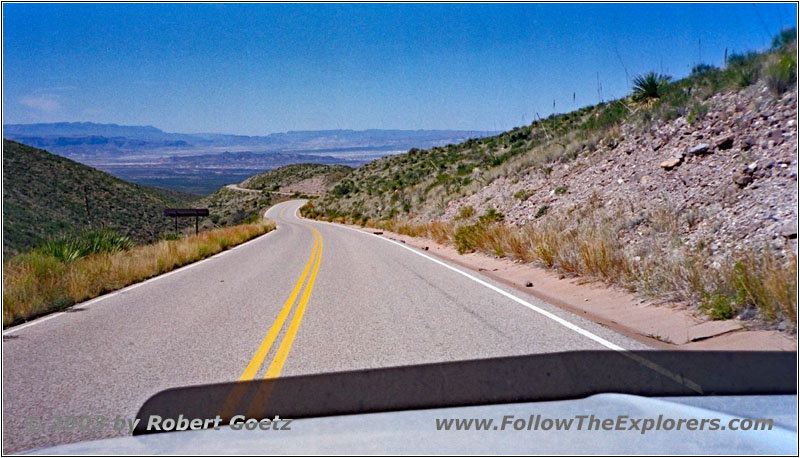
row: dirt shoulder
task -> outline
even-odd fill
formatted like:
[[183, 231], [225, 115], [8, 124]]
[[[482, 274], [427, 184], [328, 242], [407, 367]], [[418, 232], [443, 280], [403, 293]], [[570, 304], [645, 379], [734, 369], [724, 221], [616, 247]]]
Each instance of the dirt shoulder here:
[[482, 274], [598, 323], [655, 348], [677, 350], [797, 351], [797, 340], [779, 331], [748, 329], [745, 323], [739, 320], [716, 321], [678, 304], [657, 303], [642, 299], [629, 292], [597, 282], [589, 282], [576, 278], [565, 278], [552, 271], [530, 265], [476, 253], [460, 255], [455, 249], [425, 238], [408, 236], [382, 230], [349, 225], [355, 229], [385, 237], [425, 250], [430, 254]]

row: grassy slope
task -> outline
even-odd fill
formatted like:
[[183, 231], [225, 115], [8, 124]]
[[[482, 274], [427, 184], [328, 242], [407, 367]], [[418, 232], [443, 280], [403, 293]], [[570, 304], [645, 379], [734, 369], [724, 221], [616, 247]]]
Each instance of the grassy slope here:
[[793, 29], [791, 37], [778, 36], [784, 43], [769, 52], [730, 56], [728, 67], [721, 69], [699, 65], [690, 77], [670, 83], [661, 90], [661, 97], [650, 104], [638, 104], [630, 97], [583, 108], [569, 113], [554, 115], [496, 136], [425, 150], [412, 149], [407, 153], [378, 159], [355, 170], [314, 203], [316, 216], [378, 219], [401, 215], [426, 219], [441, 216], [449, 201], [473, 194], [497, 178], [537, 170], [547, 175], [554, 164], [569, 161], [581, 155], [590, 155], [599, 148], [613, 148], [620, 140], [620, 126], [626, 123], [645, 129], [656, 120], [670, 120], [683, 116], [691, 117], [703, 107], [702, 102], [715, 93], [743, 88], [763, 78], [771, 85], [780, 62], [796, 63], [796, 43]]
[[255, 175], [242, 182], [241, 186], [245, 188], [258, 190], [277, 191], [282, 187], [291, 185], [304, 180], [322, 175], [327, 183], [334, 183], [353, 170], [352, 168], [346, 166], [340, 165], [302, 164], [293, 164]]
[[183, 206], [187, 203], [179, 198], [188, 196], [129, 183], [97, 170], [56, 155], [15, 142], [3, 139], [3, 256], [12, 255], [30, 248], [48, 237], [83, 230], [89, 228], [84, 197], [84, 186], [87, 191], [93, 227], [104, 225], [115, 228], [139, 242], [156, 240], [169, 230], [171, 221], [163, 216], [163, 208], [168, 207]]
[[209, 209], [210, 218], [203, 222], [203, 226], [217, 226], [221, 227], [235, 225], [245, 221], [257, 219], [257, 213], [275, 203], [271, 194], [266, 192], [250, 193], [232, 190], [222, 187], [217, 191], [194, 202], [196, 206]]
[[58, 310], [66, 308], [74, 304], [164, 273], [223, 251], [274, 229], [276, 224], [267, 220], [261, 220], [255, 224], [242, 225], [209, 231], [177, 240], [162, 240], [154, 244], [142, 245], [123, 250], [91, 254], [71, 261], [65, 261], [35, 250], [5, 261], [3, 265], [3, 327], [7, 326]]
[[708, 269], [707, 255], [693, 252], [693, 247], [678, 250], [670, 244], [654, 247], [649, 256], [641, 257], [628, 254], [614, 225], [620, 223], [596, 208], [592, 198], [582, 204], [571, 227], [557, 218], [544, 217], [543, 207], [536, 216], [538, 223], [517, 228], [504, 225], [502, 214], [462, 215], [454, 221], [435, 221], [444, 214], [448, 202], [472, 195], [496, 179], [533, 173], [548, 177], [556, 166], [581, 156], [590, 157], [597, 151], [613, 151], [623, 139], [622, 132], [645, 132], [657, 123], [684, 117], [691, 123], [708, 108], [704, 103], [714, 94], [738, 90], [757, 84], [778, 96], [795, 84], [797, 55], [795, 34], [793, 30], [769, 52], [730, 56], [726, 69], [697, 66], [690, 77], [665, 85], [657, 98], [644, 103], [630, 97], [559, 115], [493, 137], [421, 151], [414, 149], [405, 154], [378, 159], [352, 172], [328, 192], [302, 209], [304, 216], [372, 226], [415, 236], [426, 236], [455, 246], [462, 252], [476, 250], [555, 268], [569, 274], [595, 278], [648, 295], [693, 303], [715, 318], [724, 319], [755, 310], [763, 320], [783, 329], [796, 329], [797, 260], [794, 252], [785, 257], [762, 251], [729, 254], [728, 260], [718, 269]]

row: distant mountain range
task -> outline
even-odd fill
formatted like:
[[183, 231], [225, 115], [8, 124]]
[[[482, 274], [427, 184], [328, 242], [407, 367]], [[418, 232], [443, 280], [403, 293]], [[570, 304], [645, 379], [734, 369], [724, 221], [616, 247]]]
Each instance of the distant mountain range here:
[[78, 123], [63, 122], [38, 124], [3, 124], [3, 137], [36, 147], [47, 149], [51, 152], [73, 158], [137, 156], [192, 155], [226, 152], [225, 151], [326, 153], [335, 152], [343, 153], [360, 149], [375, 151], [403, 151], [414, 147], [423, 148], [461, 142], [469, 138], [476, 138], [495, 134], [491, 132], [453, 130], [383, 130], [375, 129], [358, 131], [350, 130], [293, 131], [259, 136], [250, 136], [208, 133], [192, 134], [168, 133], [151, 126], [123, 126], [114, 124]]
[[3, 124], [3, 137], [57, 154], [107, 172], [131, 182], [203, 195], [209, 194], [225, 184], [237, 183], [252, 175], [286, 165], [300, 163], [338, 164], [356, 167], [377, 158], [407, 151], [412, 148], [427, 148], [460, 143], [470, 138], [479, 138], [495, 134], [491, 132], [453, 130], [341, 130], [295, 131], [258, 136], [250, 136], [208, 133], [190, 134], [165, 132], [153, 126], [126, 126], [110, 124], [60, 122], [37, 124]]

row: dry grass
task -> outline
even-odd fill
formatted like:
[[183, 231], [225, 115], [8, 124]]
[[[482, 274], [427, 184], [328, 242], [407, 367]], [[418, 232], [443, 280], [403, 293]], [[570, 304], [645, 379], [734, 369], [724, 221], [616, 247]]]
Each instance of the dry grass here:
[[178, 240], [163, 241], [112, 253], [95, 254], [66, 263], [45, 254], [33, 252], [12, 258], [3, 264], [3, 327], [8, 326], [113, 291], [210, 256], [275, 229], [274, 223], [265, 219], [261, 222], [213, 230]]
[[[731, 318], [748, 309], [755, 310], [762, 321], [775, 325], [783, 321], [792, 331], [797, 325], [797, 258], [792, 254], [785, 260], [768, 248], [733, 254], [718, 268], [713, 266], [708, 253], [661, 241], [673, 241], [680, 228], [678, 213], [656, 208], [650, 209], [651, 226], [660, 238], [645, 239], [634, 251], [622, 243], [619, 233], [629, 223], [619, 215], [610, 215], [597, 208], [588, 206], [577, 210], [570, 220], [548, 215], [527, 226], [516, 227], [497, 222], [483, 222], [472, 220], [421, 222], [396, 218], [360, 221], [364, 225], [415, 237], [428, 237], [439, 243], [452, 245], [462, 253], [474, 251], [540, 265], [566, 274], [606, 282], [652, 298], [684, 302], [697, 307], [717, 319]], [[354, 222], [342, 217], [336, 217], [337, 222]]]

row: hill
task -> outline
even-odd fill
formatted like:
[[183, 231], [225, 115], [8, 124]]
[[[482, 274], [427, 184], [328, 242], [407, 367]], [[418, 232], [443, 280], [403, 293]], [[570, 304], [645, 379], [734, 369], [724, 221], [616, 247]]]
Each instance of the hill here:
[[224, 186], [215, 192], [196, 201], [196, 205], [209, 208], [210, 216], [203, 223], [204, 227], [225, 226], [237, 224], [250, 219], [255, 219], [259, 212], [273, 204], [296, 195], [310, 195], [322, 193], [353, 169], [348, 166], [311, 164], [293, 164], [252, 176], [235, 187]]
[[63, 122], [36, 124], [5, 124], [3, 130], [6, 138], [63, 156], [131, 182], [147, 186], [172, 189], [204, 195], [211, 193], [223, 185], [238, 182], [256, 173], [291, 164], [304, 163], [331, 164], [358, 166], [376, 158], [399, 153], [414, 147], [427, 147], [461, 141], [472, 136], [483, 136], [491, 133], [448, 130], [348, 130], [294, 131], [257, 136], [200, 133], [196, 134], [168, 133], [151, 126], [122, 126], [114, 124], [76, 123]]
[[316, 195], [321, 194], [353, 170], [350, 166], [338, 165], [303, 164], [293, 164], [253, 176], [241, 182], [241, 187], [250, 189], [259, 190], [277, 191], [285, 193], [291, 193], [298, 192], [302, 194]]
[[195, 197], [187, 194], [150, 188], [126, 182], [105, 173], [45, 151], [4, 139], [3, 144], [3, 252], [5, 257], [21, 252], [52, 236], [100, 226], [112, 227], [140, 242], [155, 240], [169, 231], [172, 221], [163, 216], [163, 208], [185, 206], [187, 201]]
[[717, 318], [761, 318], [782, 329], [796, 329], [797, 207], [797, 36], [793, 29], [778, 36], [771, 51], [730, 55], [725, 68], [697, 65], [689, 77], [675, 81], [655, 73], [640, 75], [631, 96], [543, 119], [496, 136], [380, 158], [356, 170], [303, 210], [307, 216], [365, 224], [434, 237], [455, 246], [462, 252], [478, 250], [556, 269], [566, 275], [577, 275], [602, 280], [646, 295], [693, 305]]

